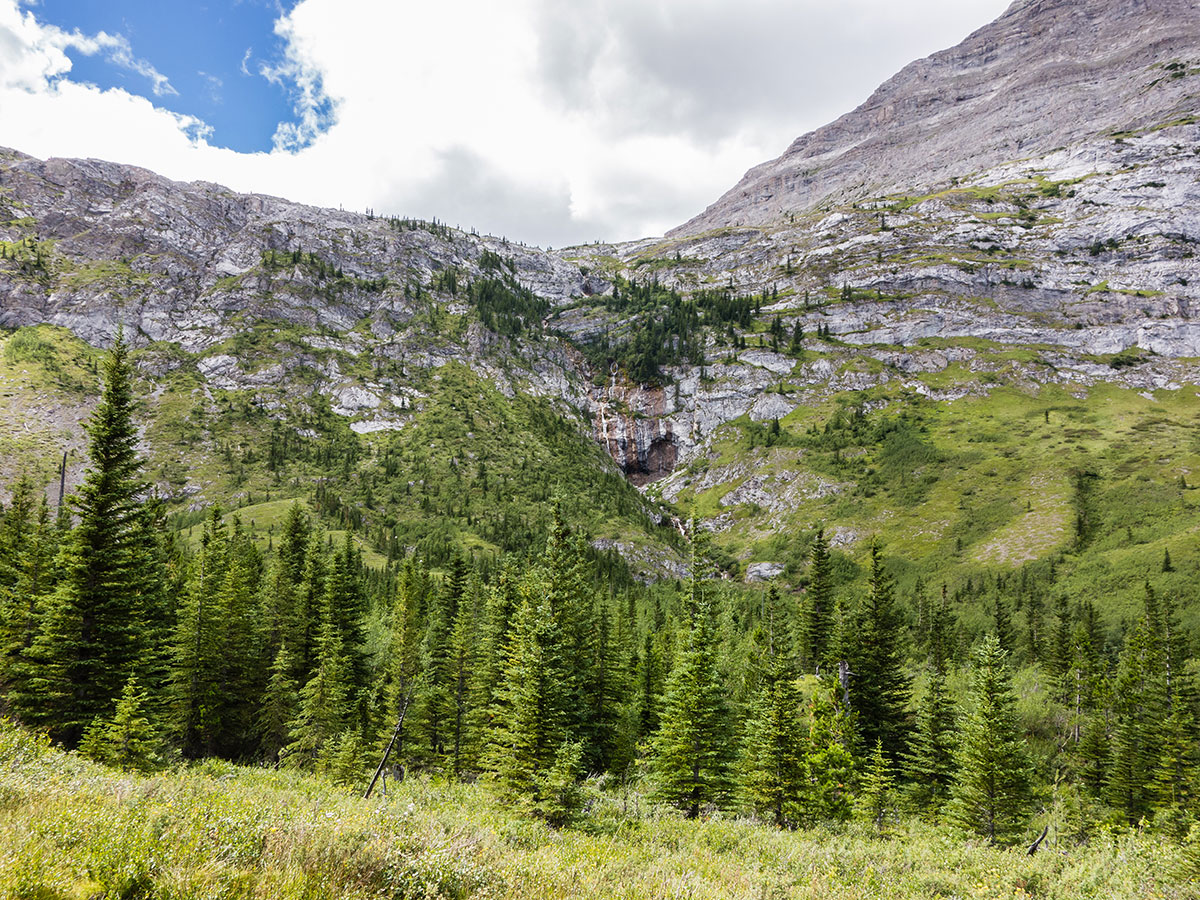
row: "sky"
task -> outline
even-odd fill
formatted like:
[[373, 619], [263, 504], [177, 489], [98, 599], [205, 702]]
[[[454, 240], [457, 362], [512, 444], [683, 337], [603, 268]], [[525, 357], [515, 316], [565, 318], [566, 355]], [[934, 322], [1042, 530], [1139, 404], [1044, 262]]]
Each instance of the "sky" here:
[[203, 180], [316, 205], [433, 219], [546, 247], [659, 235], [702, 211], [754, 165], [780, 155], [795, 138], [848, 112], [908, 62], [950, 46], [1004, 12], [1008, 0], [479, 0], [0, 0], [0, 144], [37, 157], [92, 157], [143, 166], [179, 181]]

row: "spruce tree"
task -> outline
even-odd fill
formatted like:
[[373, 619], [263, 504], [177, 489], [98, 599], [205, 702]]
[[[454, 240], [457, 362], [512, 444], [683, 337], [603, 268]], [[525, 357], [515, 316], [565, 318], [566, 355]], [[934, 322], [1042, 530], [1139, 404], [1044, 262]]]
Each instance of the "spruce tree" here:
[[473, 579], [470, 587], [463, 585], [464, 596], [460, 597], [449, 640], [450, 686], [453, 710], [449, 744], [452, 772], [457, 777], [467, 768], [473, 768], [477, 757], [476, 708], [479, 690], [479, 681], [476, 670], [479, 663], [479, 631], [478, 624], [480, 613], [477, 601], [479, 593]]
[[99, 403], [87, 426], [89, 465], [73, 505], [80, 521], [64, 544], [63, 575], [38, 636], [30, 650], [31, 687], [44, 698], [40, 708], [27, 711], [38, 724], [47, 724], [55, 735], [68, 744], [76, 743], [92, 720], [111, 714], [128, 680], [143, 671], [152, 615], [160, 613], [159, 598], [152, 593], [164, 583], [154, 529], [150, 527], [149, 486], [142, 476], [143, 461], [136, 450], [138, 440], [129, 349], [120, 332], [103, 365], [103, 392]]
[[834, 696], [838, 688], [823, 688], [814, 694], [811, 700], [808, 718], [808, 736], [804, 751], [803, 766], [805, 788], [799, 804], [800, 820], [807, 824], [843, 822], [851, 816], [851, 786], [855, 778], [856, 765], [851, 749], [855, 741], [852, 713], [841, 705]]
[[796, 820], [800, 803], [806, 787], [804, 762], [806, 735], [801, 716], [801, 701], [794, 674], [779, 656], [775, 656], [769, 663], [755, 708], [747, 728], [747, 738], [743, 764], [743, 789], [759, 815], [768, 816], [775, 825], [783, 826]]
[[1110, 742], [1111, 753], [1105, 788], [1105, 799], [1133, 824], [1152, 811], [1151, 780], [1159, 757], [1158, 729], [1169, 714], [1164, 677], [1166, 665], [1161, 638], [1162, 630], [1156, 598], [1151, 590], [1147, 589], [1145, 613], [1128, 633], [1118, 661], [1113, 694], [1114, 718]]
[[162, 765], [160, 734], [145, 713], [148, 702], [147, 692], [140, 688], [134, 675], [127, 683], [111, 717], [95, 719], [85, 733], [79, 749], [83, 754], [105, 764], [148, 772]]
[[987, 635], [976, 653], [967, 711], [963, 719], [958, 759], [959, 769], [952, 790], [952, 799], [948, 808], [952, 821], [967, 831], [987, 837], [992, 842], [1008, 842], [1019, 835], [1028, 817], [1030, 802], [1030, 765], [1015, 706], [1006, 659], [1008, 655], [994, 635]]
[[864, 819], [872, 823], [877, 830], [882, 829], [885, 819], [893, 809], [895, 780], [890, 766], [884, 755], [881, 742], [877, 741], [866, 763], [859, 788], [859, 797], [861, 814]]
[[300, 700], [299, 691], [294, 679], [294, 661], [286, 643], [277, 652], [268, 674], [268, 680], [257, 715], [256, 723], [262, 757], [269, 762], [277, 762], [291, 738], [291, 724], [298, 716]]
[[936, 819], [949, 796], [957, 765], [955, 757], [957, 731], [955, 709], [947, 688], [949, 612], [944, 591], [940, 604], [930, 610], [929, 641], [930, 651], [926, 669], [928, 677], [925, 692], [919, 701], [915, 726], [903, 770], [908, 778], [908, 799], [916, 809]]
[[800, 633], [797, 640], [802, 671], [813, 671], [828, 660], [832, 640], [833, 606], [832, 577], [828, 543], [822, 529], [818, 529], [810, 549], [810, 563], [807, 588], [800, 618]]
[[872, 542], [870, 549], [870, 570], [867, 596], [853, 618], [854, 626], [847, 634], [847, 654], [853, 676], [851, 680], [851, 704], [856, 714], [856, 725], [863, 747], [873, 747], [876, 741], [881, 742], [885, 753], [894, 764], [906, 749], [910, 725], [907, 707], [910, 695], [910, 684], [903, 667], [904, 629], [894, 596], [891, 580], [884, 568], [882, 554], [877, 542]]
[[44, 497], [31, 521], [32, 487], [23, 477], [14, 489], [13, 501], [4, 515], [3, 534], [0, 538], [0, 555], [4, 556], [0, 569], [0, 696], [6, 695], [11, 706], [18, 711], [37, 708], [43, 700], [27, 686], [32, 673], [29, 655], [45, 614], [46, 596], [54, 589], [58, 572], [54, 562], [60, 538], [58, 529], [51, 517], [48, 504]]
[[354, 715], [349, 664], [343, 654], [343, 641], [336, 629], [331, 612], [325, 609], [321, 618], [316, 645], [316, 666], [312, 676], [301, 690], [299, 710], [289, 729], [291, 741], [287, 747], [285, 761], [292, 766], [322, 770], [329, 767], [336, 754], [345, 732], [354, 730]]
[[537, 603], [527, 594], [519, 608], [505, 649], [503, 672], [493, 705], [486, 766], [510, 792], [525, 799], [536, 797], [538, 780], [548, 771], [568, 735], [561, 711], [562, 684], [557, 678], [556, 667], [549, 662], [546, 648], [558, 645], [557, 624], [546, 602]]
[[719, 650], [711, 587], [707, 582], [707, 563], [693, 523], [691, 564], [692, 574], [685, 602], [689, 625], [685, 643], [668, 679], [659, 730], [654, 740], [652, 765], [659, 797], [684, 809], [688, 818], [695, 818], [706, 805], [726, 803], [731, 783], [731, 725], [725, 687], [718, 671]]
[[200, 542], [200, 550], [192, 560], [185, 591], [180, 600], [173, 650], [172, 691], [175, 703], [176, 727], [184, 757], [197, 758], [217, 752], [223, 696], [222, 670], [225, 664], [225, 622], [220, 597], [229, 567], [229, 539], [219, 506], [210, 511]]

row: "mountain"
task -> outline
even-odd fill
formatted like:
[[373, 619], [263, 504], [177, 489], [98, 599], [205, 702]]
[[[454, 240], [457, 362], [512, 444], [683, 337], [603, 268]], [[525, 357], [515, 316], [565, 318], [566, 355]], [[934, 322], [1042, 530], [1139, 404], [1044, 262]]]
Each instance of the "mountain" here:
[[95, 395], [94, 352], [122, 328], [135, 344], [146, 393], [145, 445], [156, 486], [188, 523], [207, 502], [238, 506], [251, 521], [277, 522], [282, 500], [300, 496], [336, 526], [358, 530], [385, 561], [411, 548], [444, 557], [453, 544], [488, 553], [530, 545], [555, 491], [569, 496], [598, 553], [617, 553], [643, 577], [682, 572], [674, 520], [694, 512], [715, 535], [721, 561], [738, 577], [800, 572], [807, 537], [824, 525], [847, 566], [872, 534], [929, 578], [1074, 556], [1079, 589], [1121, 597], [1165, 551], [1187, 572], [1193, 473], [1199, 469], [1200, 323], [1195, 322], [1200, 234], [1200, 41], [1195, 2], [1021, 2], [957, 47], [908, 66], [856, 111], [797, 141], [777, 160], [759, 167], [703, 214], [660, 239], [548, 252], [438, 224], [309, 207], [205, 184], [179, 184], [125, 165], [0, 154], [0, 324], [11, 330], [0, 353], [3, 474], [29, 468], [48, 485], [65, 448], [69, 483], [79, 475], [80, 423]]
[[955, 47], [909, 65], [882, 86], [860, 107], [826, 126], [797, 139], [778, 159], [758, 166], [702, 214], [674, 231], [672, 235], [692, 235], [720, 227], [766, 225], [825, 203], [839, 204], [880, 195], [924, 190], [1020, 160], [1043, 158], [1063, 148], [1108, 140], [1120, 133], [1142, 133], [1195, 116], [1199, 96], [1195, 77], [1200, 58], [1200, 5], [1192, 0], [1017, 0], [1006, 13]]

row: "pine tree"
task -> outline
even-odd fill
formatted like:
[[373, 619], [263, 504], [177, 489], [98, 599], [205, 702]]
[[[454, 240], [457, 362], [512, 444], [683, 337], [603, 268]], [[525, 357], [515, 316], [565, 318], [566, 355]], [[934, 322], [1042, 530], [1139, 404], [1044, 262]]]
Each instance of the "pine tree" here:
[[851, 704], [856, 714], [856, 726], [864, 746], [871, 747], [879, 740], [890, 761], [898, 761], [906, 748], [910, 724], [907, 709], [911, 688], [903, 667], [903, 624], [896, 606], [891, 581], [884, 568], [882, 555], [877, 543], [873, 541], [870, 550], [870, 571], [867, 597], [854, 616], [854, 626], [848, 635], [847, 653], [853, 675], [851, 686]]
[[775, 825], [782, 827], [795, 819], [806, 787], [804, 763], [806, 736], [801, 717], [801, 698], [792, 673], [779, 655], [770, 661], [753, 714], [747, 728], [747, 739], [743, 765], [743, 789], [759, 815], [768, 815]]
[[701, 543], [694, 535], [692, 544], [691, 579], [686, 600], [689, 628], [685, 644], [667, 682], [660, 727], [654, 741], [652, 765], [657, 780], [657, 796], [684, 809], [689, 818], [696, 818], [705, 805], [725, 803], [729, 793], [731, 771], [730, 735], [731, 726], [725, 688], [718, 671], [718, 645], [715, 616]]
[[962, 721], [961, 740], [958, 757], [959, 767], [948, 809], [952, 820], [965, 830], [984, 836], [994, 842], [1006, 842], [1018, 836], [1027, 819], [1030, 801], [1029, 762], [1016, 711], [1006, 660], [1007, 655], [994, 635], [988, 635], [976, 653], [968, 709]]
[[64, 546], [62, 580], [29, 654], [30, 678], [44, 700], [38, 710], [26, 710], [37, 724], [46, 724], [64, 743], [75, 744], [91, 721], [111, 713], [127, 682], [143, 670], [151, 615], [159, 611], [159, 598], [150, 594], [164, 583], [148, 501], [149, 487], [141, 475], [143, 463], [136, 450], [138, 438], [129, 351], [120, 332], [103, 365], [103, 396], [87, 426], [90, 463], [73, 504], [80, 519]]
[[948, 653], [949, 612], [944, 590], [940, 605], [930, 610], [928, 674], [926, 690], [918, 705], [916, 723], [904, 768], [908, 781], [908, 800], [920, 811], [937, 818], [949, 795], [957, 765], [955, 757], [957, 731], [955, 710], [946, 685]]
[[161, 741], [158, 730], [146, 716], [147, 693], [139, 687], [136, 677], [131, 677], [125, 686], [112, 717], [94, 720], [85, 733], [79, 749], [82, 753], [100, 762], [117, 767], [146, 771], [159, 767], [162, 763], [160, 752]]
[[800, 653], [800, 663], [802, 671], [813, 671], [828, 660], [832, 636], [833, 609], [832, 578], [828, 544], [823, 529], [819, 529], [813, 541], [810, 551], [810, 564], [807, 589], [800, 622], [800, 634], [797, 642]]

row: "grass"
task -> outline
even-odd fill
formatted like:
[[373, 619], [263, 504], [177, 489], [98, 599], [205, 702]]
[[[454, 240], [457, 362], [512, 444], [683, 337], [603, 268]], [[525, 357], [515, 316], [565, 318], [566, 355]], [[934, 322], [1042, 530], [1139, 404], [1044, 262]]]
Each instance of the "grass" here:
[[[781, 423], [789, 439], [806, 445], [798, 449], [757, 459], [751, 454], [743, 422], [727, 426], [715, 435], [712, 466], [728, 466], [729, 476], [700, 490], [689, 486], [678, 496], [677, 506], [707, 516], [733, 512], [733, 526], [715, 539], [747, 561], [792, 561], [801, 572], [805, 537], [819, 524], [853, 530], [861, 539], [848, 553], [862, 555], [867, 537], [878, 535], [888, 555], [920, 570], [926, 584], [958, 583], [982, 569], [1012, 571], [1035, 559], [1058, 559], [1062, 589], [1074, 599], [1091, 599], [1112, 626], [1139, 605], [1146, 578], [1166, 591], [1186, 597], [1200, 572], [1200, 556], [1194, 550], [1200, 479], [1200, 403], [1194, 387], [1158, 392], [1149, 399], [1135, 390], [1107, 384], [1093, 386], [1082, 399], [1055, 384], [1033, 389], [1007, 385], [1005, 372], [994, 385], [982, 385], [984, 374], [953, 366], [924, 380], [944, 389], [975, 385], [975, 392], [951, 403], [939, 403], [887, 385], [858, 395], [858, 402], [869, 403], [868, 424], [901, 419], [916, 428], [907, 444], [857, 437], [837, 452], [811, 443], [845, 406], [830, 402], [806, 403]], [[844, 487], [821, 497], [801, 492], [787, 509], [769, 512], [719, 502], [746, 479], [771, 472], [818, 478]], [[1086, 473], [1089, 485], [1084, 536], [1077, 531], [1079, 504], [1072, 473]], [[1161, 572], [1164, 551], [1169, 551], [1176, 572]]]
[[[261, 549], [267, 549], [276, 537], [283, 533], [283, 526], [293, 505], [298, 504], [311, 515], [313, 511], [305, 498], [284, 498], [244, 506], [225, 512], [222, 518], [226, 525], [231, 526], [235, 516]], [[361, 536], [351, 534], [356, 545], [362, 553], [363, 562], [370, 568], [381, 569], [387, 565], [387, 559], [364, 542]], [[204, 523], [196, 523], [180, 530], [186, 546], [193, 551], [198, 551], [205, 527]], [[340, 546], [348, 532], [343, 529], [327, 529], [325, 534], [334, 547]]]
[[331, 898], [641, 898], [853, 900], [872, 898], [1092, 898], [1173, 900], [1196, 896], [1197, 846], [1169, 842], [1148, 834], [1099, 832], [1084, 846], [1059, 841], [1056, 828], [1038, 856], [982, 845], [944, 828], [896, 822], [881, 833], [862, 826], [787, 832], [733, 817], [691, 821], [649, 803], [636, 790], [591, 788], [591, 810], [578, 829], [556, 830], [499, 801], [486, 784], [456, 784], [413, 778], [389, 788], [388, 795], [363, 802], [355, 793], [293, 772], [246, 768], [212, 762], [148, 777], [111, 770], [50, 748], [39, 737], [0, 723], [0, 898], [74, 898], [269, 898], [275, 900]]
[[66, 449], [78, 454], [83, 447], [80, 423], [87, 416], [92, 398], [98, 389], [95, 352], [64, 329], [48, 326], [38, 326], [0, 335], [0, 484], [7, 486], [20, 474], [27, 474], [37, 483], [48, 484]]

